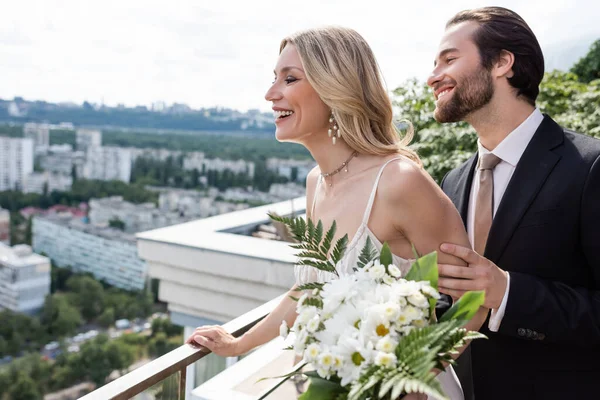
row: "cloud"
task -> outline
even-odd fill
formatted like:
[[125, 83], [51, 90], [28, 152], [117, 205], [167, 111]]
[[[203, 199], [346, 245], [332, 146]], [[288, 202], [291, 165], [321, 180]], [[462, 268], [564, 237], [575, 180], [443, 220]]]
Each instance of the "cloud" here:
[[[396, 2], [379, 0], [341, 1], [304, 0], [300, 2], [242, 1], [199, 2], [195, 0], [174, 0], [170, 2], [151, 0], [103, 1], [49, 0], [43, 1], [21, 0], [4, 6], [0, 18], [0, 77], [1, 97], [8, 98], [17, 95], [32, 99], [81, 102], [85, 100], [110, 104], [124, 103], [128, 105], [149, 104], [155, 101], [182, 102], [194, 107], [221, 105], [241, 109], [269, 107], [262, 97], [271, 80], [280, 40], [296, 30], [322, 25], [335, 24], [352, 27], [361, 33], [373, 47], [389, 88], [394, 88], [410, 77], [426, 78], [446, 20], [459, 10], [484, 5], [477, 1], [460, 0], [451, 3], [443, 1]], [[598, 25], [600, 11], [594, 0], [510, 1], [498, 2], [520, 13], [536, 33], [544, 50], [581, 37], [600, 37]]]

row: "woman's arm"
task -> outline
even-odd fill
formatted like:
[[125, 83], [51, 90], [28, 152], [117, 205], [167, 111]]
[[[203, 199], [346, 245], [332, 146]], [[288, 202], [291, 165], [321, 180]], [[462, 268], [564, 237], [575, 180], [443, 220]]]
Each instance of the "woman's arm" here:
[[279, 327], [284, 319], [289, 327], [294, 323], [296, 316], [296, 302], [288, 296], [299, 297], [300, 293], [296, 291], [293, 287], [270, 314], [258, 323], [241, 337], [236, 338], [224, 330], [222, 326], [208, 326], [198, 327], [186, 341], [186, 343], [192, 344], [196, 343], [207, 348], [217, 355], [227, 357], [241, 355], [275, 338], [279, 333]]
[[[236, 356], [242, 354], [275, 338], [279, 333], [279, 327], [284, 319], [289, 327], [292, 326], [296, 317], [296, 302], [289, 296], [300, 297], [301, 293], [296, 291], [296, 286], [294, 286], [281, 301], [275, 309], [270, 314], [239, 338], [235, 338], [224, 330], [221, 326], [205, 326], [197, 328], [194, 332], [185, 342], [190, 344], [196, 343], [206, 347], [214, 353], [220, 356]], [[306, 210], [307, 218], [311, 218], [312, 201], [319, 171], [316, 166], [307, 176], [307, 185]]]
[[[439, 251], [439, 246], [443, 243], [456, 243], [464, 246], [471, 247], [460, 215], [450, 200], [427, 173], [410, 161], [401, 160], [392, 163], [385, 169], [380, 181], [379, 190], [380, 197], [386, 215], [390, 216], [395, 228], [412, 243], [420, 254], [426, 254], [434, 251], [438, 251], [438, 262], [467, 266], [463, 260]], [[477, 314], [466, 326], [470, 330], [479, 330], [485, 321], [489, 310], [482, 307]]]

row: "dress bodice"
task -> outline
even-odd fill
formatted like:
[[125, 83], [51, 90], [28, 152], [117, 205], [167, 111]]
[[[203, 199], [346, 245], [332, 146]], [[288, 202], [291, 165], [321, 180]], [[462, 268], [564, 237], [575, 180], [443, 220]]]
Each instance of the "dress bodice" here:
[[[337, 271], [340, 276], [353, 273], [359, 259], [360, 254], [369, 238], [378, 252], [381, 251], [383, 245], [368, 227], [368, 223], [377, 191], [378, 183], [385, 167], [391, 162], [402, 158], [398, 157], [386, 162], [380, 169], [375, 180], [363, 217], [362, 221], [352, 240], [348, 245], [344, 254], [337, 266]], [[302, 265], [296, 265], [294, 271], [297, 285], [300, 285], [312, 282], [326, 282], [334, 279], [336, 275], [326, 271], [322, 271], [310, 266]], [[394, 264], [402, 271], [403, 275], [408, 272], [413, 260], [405, 259], [397, 255], [393, 255]], [[312, 205], [312, 210], [311, 215], [314, 215], [315, 206], [319, 189], [323, 179], [321, 175], [318, 180]]]

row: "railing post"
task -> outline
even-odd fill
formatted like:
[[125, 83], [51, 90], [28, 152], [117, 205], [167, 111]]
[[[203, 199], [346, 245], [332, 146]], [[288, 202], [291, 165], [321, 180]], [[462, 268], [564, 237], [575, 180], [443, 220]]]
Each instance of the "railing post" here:
[[178, 394], [179, 392], [178, 398], [179, 400], [183, 400], [185, 399], [186, 389], [186, 379], [187, 367], [183, 367], [179, 372], [180, 376], [179, 377], [179, 387]]

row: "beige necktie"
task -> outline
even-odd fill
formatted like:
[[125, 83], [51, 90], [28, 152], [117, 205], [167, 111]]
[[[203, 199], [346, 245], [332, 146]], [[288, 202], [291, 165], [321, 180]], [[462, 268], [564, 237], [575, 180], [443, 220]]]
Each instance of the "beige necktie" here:
[[492, 153], [482, 154], [479, 160], [479, 190], [477, 194], [474, 224], [474, 250], [483, 256], [493, 217], [493, 192], [494, 188], [493, 181], [493, 170], [496, 166], [502, 160]]

